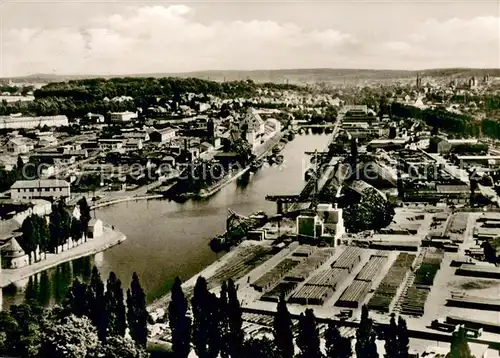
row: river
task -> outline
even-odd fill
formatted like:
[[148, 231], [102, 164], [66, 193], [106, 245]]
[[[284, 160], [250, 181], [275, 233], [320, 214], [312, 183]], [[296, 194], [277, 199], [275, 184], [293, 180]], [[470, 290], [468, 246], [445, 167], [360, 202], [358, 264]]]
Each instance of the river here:
[[[43, 279], [38, 275], [38, 286], [47, 287], [47, 276], [50, 282], [51, 302], [58, 302], [64, 296], [66, 287], [73, 277], [78, 276], [86, 278], [92, 265], [97, 265], [104, 279], [113, 270], [127, 287], [134, 271], [138, 274], [149, 302], [168, 292], [175, 277], [186, 280], [197, 273], [217, 259], [217, 254], [213, 253], [208, 245], [211, 238], [225, 231], [225, 222], [228, 208], [245, 215], [261, 210], [275, 214], [276, 204], [265, 200], [265, 194], [297, 194], [304, 185], [304, 172], [309, 162], [309, 158], [303, 151], [322, 150], [329, 139], [329, 135], [317, 134], [297, 135], [283, 150], [284, 162], [279, 166], [265, 166], [256, 172], [231, 183], [209, 199], [180, 203], [164, 200], [153, 200], [122, 203], [96, 210], [95, 215], [107, 223], [115, 226], [127, 236], [127, 240], [121, 244], [93, 257], [77, 260], [50, 270]], [[3, 294], [4, 308], [10, 304], [20, 302], [24, 296], [23, 290], [6, 288]]]

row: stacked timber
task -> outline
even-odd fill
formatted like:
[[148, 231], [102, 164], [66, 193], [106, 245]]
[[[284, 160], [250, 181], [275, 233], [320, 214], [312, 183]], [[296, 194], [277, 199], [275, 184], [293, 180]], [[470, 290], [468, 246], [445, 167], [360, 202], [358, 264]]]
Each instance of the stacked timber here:
[[500, 279], [500, 267], [465, 264], [462, 264], [455, 272], [456, 275], [469, 276], [477, 277], [488, 278]]
[[291, 270], [284, 278], [285, 280], [290, 281], [301, 282], [306, 280], [311, 274], [313, 272], [326, 262], [334, 253], [334, 249], [327, 248], [325, 249], [319, 249], [313, 253], [298, 265]]
[[371, 282], [378, 276], [388, 260], [387, 257], [376, 256], [372, 256], [368, 262], [364, 266], [361, 270], [356, 277], [356, 280]]
[[424, 308], [427, 297], [430, 292], [430, 287], [424, 286], [413, 286], [408, 289], [403, 301], [401, 314], [404, 314], [414, 316], [424, 316]]
[[328, 286], [336, 290], [339, 285], [341, 285], [344, 280], [348, 277], [349, 273], [346, 269], [336, 268], [330, 268], [332, 269], [323, 270], [311, 277], [306, 283], [306, 285]]
[[293, 294], [288, 302], [295, 303], [306, 305], [310, 304], [315, 305], [323, 305], [333, 294], [335, 290], [331, 287], [327, 286], [305, 285]]
[[444, 253], [442, 250], [430, 248], [425, 248], [423, 252], [422, 251], [423, 256], [421, 264], [416, 271], [412, 287], [407, 290], [403, 299], [402, 308], [401, 313], [413, 316], [423, 316], [424, 314], [425, 303], [432, 287], [437, 271], [440, 269], [441, 263], [444, 257]]
[[297, 287], [298, 283], [294, 282], [287, 282], [283, 281], [279, 283], [273, 288], [268, 292], [261, 296], [261, 300], [267, 301], [278, 302], [280, 297], [283, 293], [286, 299], [293, 291]]
[[458, 295], [452, 293], [451, 297], [447, 301], [447, 305], [451, 306], [475, 309], [487, 310], [496, 311], [500, 311], [500, 299], [496, 298], [482, 297], [476, 296], [472, 296], [465, 294]]
[[356, 247], [347, 247], [345, 250], [330, 267], [334, 268], [338, 268], [347, 269], [349, 273], [360, 263], [361, 257], [361, 250]]
[[251, 284], [253, 288], [260, 292], [266, 291], [270, 289], [276, 285], [283, 277], [286, 273], [301, 263], [299, 261], [286, 258], [281, 261], [273, 268], [267, 272]]
[[396, 260], [391, 267], [376, 290], [373, 296], [368, 303], [368, 308], [372, 310], [377, 310], [383, 312], [389, 312], [390, 308], [398, 290], [411, 268], [417, 255], [403, 252], [398, 255]]
[[452, 215], [450, 222], [446, 235], [454, 242], [460, 243], [464, 241], [464, 234], [466, 229], [469, 216], [469, 213], [465, 212], [459, 212]]
[[365, 299], [369, 292], [371, 288], [371, 282], [367, 281], [362, 281], [354, 280], [350, 286], [345, 290], [335, 305], [341, 307], [355, 308], [359, 308]]
[[309, 257], [316, 249], [317, 248], [309, 245], [300, 245], [292, 254], [292, 256], [301, 257]]

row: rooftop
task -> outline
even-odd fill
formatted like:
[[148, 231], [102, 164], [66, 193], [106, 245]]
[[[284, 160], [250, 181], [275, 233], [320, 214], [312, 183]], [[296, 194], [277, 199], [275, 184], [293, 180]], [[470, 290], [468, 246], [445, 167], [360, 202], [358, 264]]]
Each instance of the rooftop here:
[[70, 184], [64, 180], [54, 179], [44, 179], [40, 180], [19, 180], [14, 183], [11, 187], [11, 189], [32, 188], [60, 187], [64, 187], [69, 188]]

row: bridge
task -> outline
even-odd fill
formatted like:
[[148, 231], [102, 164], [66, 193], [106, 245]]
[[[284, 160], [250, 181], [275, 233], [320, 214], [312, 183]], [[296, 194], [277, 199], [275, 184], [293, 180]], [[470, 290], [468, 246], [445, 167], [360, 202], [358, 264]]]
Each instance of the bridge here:
[[[316, 199], [317, 194], [319, 194], [327, 182], [334, 177], [334, 169], [339, 161], [339, 157], [333, 157], [326, 163], [321, 166], [322, 171], [320, 174], [316, 169], [316, 175], [312, 176], [298, 195], [270, 195], [266, 196], [266, 200], [277, 202], [277, 212], [280, 214], [284, 212], [296, 212], [309, 209]], [[335, 123], [331, 139], [326, 146], [325, 150], [321, 152], [318, 151], [306, 153], [316, 156], [316, 163], [318, 163], [318, 158], [325, 157], [331, 143], [333, 143], [338, 134], [343, 115], [339, 114]], [[339, 194], [344, 175], [341, 173], [339, 178], [337, 178], [339, 185], [337, 197]], [[320, 177], [316, 178], [318, 174]]]

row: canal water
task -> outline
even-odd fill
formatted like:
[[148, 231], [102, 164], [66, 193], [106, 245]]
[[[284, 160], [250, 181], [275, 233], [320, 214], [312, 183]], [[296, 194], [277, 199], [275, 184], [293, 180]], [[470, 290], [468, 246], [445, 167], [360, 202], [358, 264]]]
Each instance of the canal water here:
[[[50, 290], [50, 302], [59, 302], [65, 294], [67, 286], [75, 276], [86, 278], [94, 264], [98, 267], [104, 279], [113, 270], [122, 281], [124, 286], [128, 286], [134, 270], [138, 274], [149, 302], [160, 297], [168, 292], [176, 276], [186, 280], [216, 260], [218, 256], [209, 248], [209, 240], [224, 231], [228, 208], [245, 215], [262, 210], [272, 214], [276, 212], [276, 204], [265, 200], [265, 194], [297, 194], [304, 186], [304, 173], [309, 163], [309, 157], [303, 152], [317, 149], [322, 150], [328, 142], [329, 135], [319, 134], [297, 135], [294, 140], [288, 143], [283, 151], [284, 161], [281, 165], [267, 166], [232, 183], [210, 198], [196, 201], [192, 200], [181, 204], [165, 200], [153, 200], [122, 203], [96, 210], [95, 215], [108, 224], [116, 227], [127, 236], [127, 240], [121, 244], [95, 256], [77, 260], [59, 266], [36, 278], [37, 286], [45, 291]], [[5, 288], [3, 294], [4, 308], [10, 304], [20, 302], [24, 297], [23, 289]]]

